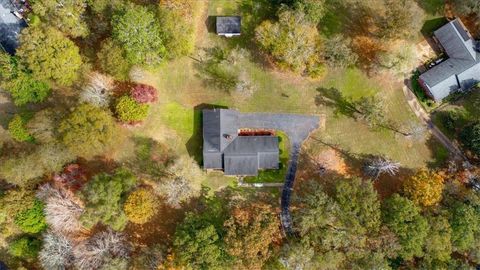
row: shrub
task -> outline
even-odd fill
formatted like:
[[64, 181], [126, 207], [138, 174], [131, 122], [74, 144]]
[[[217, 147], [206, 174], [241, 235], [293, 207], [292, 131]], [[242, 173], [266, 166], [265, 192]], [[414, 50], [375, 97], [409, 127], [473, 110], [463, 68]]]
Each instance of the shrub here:
[[12, 119], [9, 123], [8, 128], [9, 133], [14, 140], [21, 142], [33, 142], [34, 140], [33, 136], [29, 133], [26, 127], [27, 120], [23, 117], [17, 114]]
[[62, 141], [74, 154], [81, 155], [91, 156], [99, 153], [114, 143], [116, 127], [110, 113], [102, 109], [89, 104], [82, 104], [77, 107], [61, 122], [58, 130]]
[[121, 121], [126, 122], [136, 122], [143, 121], [147, 117], [149, 109], [149, 105], [145, 104], [141, 104], [136, 101], [132, 98], [128, 96], [122, 96], [118, 101], [115, 108], [118, 117]]
[[157, 101], [157, 90], [152, 86], [147, 85], [143, 84], [137, 84], [132, 90], [131, 95], [133, 99], [140, 103], [152, 103]]
[[149, 221], [156, 213], [158, 209], [157, 201], [153, 192], [147, 189], [142, 188], [132, 192], [128, 197], [124, 205], [124, 209], [125, 213], [130, 221], [137, 224], [143, 224]]
[[42, 231], [48, 227], [45, 220], [44, 208], [44, 204], [40, 201], [36, 200], [32, 208], [26, 210], [17, 214], [15, 218], [15, 223], [23, 232], [30, 233], [37, 233]]
[[41, 242], [37, 239], [31, 236], [22, 236], [11, 243], [8, 250], [11, 255], [17, 257], [24, 259], [34, 259], [37, 255], [41, 247]]

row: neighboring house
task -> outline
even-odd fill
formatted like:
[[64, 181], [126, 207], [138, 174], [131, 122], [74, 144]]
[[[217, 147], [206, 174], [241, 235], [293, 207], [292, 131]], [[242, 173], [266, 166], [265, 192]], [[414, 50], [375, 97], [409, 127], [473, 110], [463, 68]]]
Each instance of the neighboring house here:
[[435, 101], [440, 101], [451, 93], [458, 90], [465, 90], [470, 88], [476, 83], [480, 81], [480, 53], [478, 44], [472, 37], [459, 18], [455, 19], [434, 32], [434, 35], [443, 50], [449, 58], [420, 75], [419, 81], [422, 86]]
[[226, 37], [239, 36], [241, 33], [241, 17], [239, 16], [220, 16], [216, 17], [216, 29], [217, 35], [225, 36]]
[[18, 18], [15, 14], [19, 14], [16, 9], [9, 0], [0, 0], [0, 47], [4, 49], [7, 52], [13, 55], [18, 45], [18, 36], [22, 29], [27, 26], [26, 22], [22, 19]]
[[257, 132], [263, 135], [255, 135], [257, 133], [247, 133], [241, 130], [248, 127], [238, 127], [238, 119], [241, 114], [237, 111], [225, 109], [214, 109], [212, 110], [203, 110], [203, 163], [204, 169], [208, 169], [223, 170], [226, 175], [250, 176], [257, 175], [259, 170], [264, 169], [279, 169], [279, 144], [278, 137], [271, 133]]

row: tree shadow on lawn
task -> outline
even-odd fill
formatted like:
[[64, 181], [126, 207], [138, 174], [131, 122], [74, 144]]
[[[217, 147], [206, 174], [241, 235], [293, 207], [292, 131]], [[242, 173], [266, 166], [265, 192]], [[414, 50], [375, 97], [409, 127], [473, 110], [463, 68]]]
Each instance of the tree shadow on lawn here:
[[436, 18], [428, 20], [425, 21], [420, 31], [429, 44], [434, 50], [436, 53], [440, 52], [440, 48], [438, 46], [434, 41], [432, 38], [433, 34], [434, 31], [438, 29], [442, 26], [446, 24], [448, 21], [445, 17], [439, 17], [441, 18]]
[[345, 162], [347, 171], [345, 175], [340, 174], [337, 172], [323, 168], [308, 155], [301, 155], [300, 163], [304, 171], [308, 170], [308, 174], [304, 174], [303, 179], [307, 178], [321, 181], [325, 187], [327, 192], [333, 192], [335, 186], [339, 179], [353, 177], [359, 177], [367, 181], [374, 181], [374, 186], [381, 198], [385, 198], [396, 192], [400, 191], [403, 181], [414, 174], [415, 170], [408, 168], [400, 167], [398, 172], [395, 175], [383, 174], [379, 176], [375, 179], [368, 175], [364, 171], [365, 165], [370, 161], [383, 156], [379, 155], [371, 154], [354, 153], [345, 149], [338, 145], [324, 141], [321, 138], [311, 137], [312, 140], [322, 145], [333, 149], [337, 152], [341, 154]]
[[197, 105], [193, 109], [193, 133], [185, 145], [188, 153], [190, 157], [192, 157], [201, 167], [203, 160], [203, 145], [202, 124], [203, 120], [202, 115], [202, 111], [205, 109], [228, 109], [228, 107], [220, 105], [212, 104], [202, 103]]

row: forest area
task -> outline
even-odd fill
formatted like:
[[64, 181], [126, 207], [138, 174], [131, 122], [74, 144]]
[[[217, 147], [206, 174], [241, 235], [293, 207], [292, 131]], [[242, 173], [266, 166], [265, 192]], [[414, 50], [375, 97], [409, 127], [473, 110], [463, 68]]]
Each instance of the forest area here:
[[[474, 92], [463, 98], [468, 101], [447, 102], [431, 113], [435, 124], [464, 151], [467, 160], [455, 160], [410, 110], [401, 91], [405, 78], [410, 78], [419, 64], [418, 43], [447, 21], [459, 16], [474, 36], [480, 38], [480, 2], [474, 0], [70, 0], [28, 0], [27, 27], [21, 31], [15, 55], [0, 50], [0, 269], [142, 270], [147, 269], [293, 269], [297, 270], [372, 269], [479, 269], [480, 256], [480, 113], [476, 105], [480, 96]], [[281, 187], [250, 188], [239, 186], [240, 179], [202, 170], [202, 150], [201, 109], [207, 105], [249, 112], [276, 112], [319, 115], [326, 124], [310, 135], [301, 149], [290, 208], [294, 234], [285, 233], [280, 214]], [[230, 38], [216, 36], [213, 19], [221, 15], [242, 16], [241, 36]], [[281, 132], [282, 170], [249, 179], [253, 184], [263, 179], [281, 184], [287, 172], [289, 139]]]

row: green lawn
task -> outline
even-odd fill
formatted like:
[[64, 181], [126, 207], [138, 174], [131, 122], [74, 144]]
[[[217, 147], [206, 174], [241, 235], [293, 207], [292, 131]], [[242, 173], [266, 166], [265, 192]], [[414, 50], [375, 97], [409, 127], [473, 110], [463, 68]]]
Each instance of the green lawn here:
[[[399, 162], [405, 167], [412, 168], [427, 166], [443, 156], [443, 150], [436, 141], [430, 140], [427, 132], [415, 140], [386, 130], [371, 130], [365, 124], [344, 116], [335, 115], [332, 108], [316, 105], [317, 88], [336, 88], [345, 96], [354, 99], [370, 95], [378, 94], [384, 101], [387, 109], [386, 117], [394, 121], [400, 130], [408, 131], [419, 122], [410, 110], [401, 90], [402, 84], [392, 77], [384, 74], [374, 77], [369, 77], [362, 71], [355, 68], [344, 70], [329, 70], [323, 79], [312, 80], [292, 73], [268, 70], [252, 59], [243, 60], [240, 66], [252, 83], [254, 90], [250, 97], [234, 92], [230, 94], [209, 86], [198, 76], [197, 66], [201, 64], [198, 60], [198, 53], [205, 48], [218, 46], [230, 48], [239, 42], [231, 39], [219, 38], [213, 33], [204, 32], [198, 39], [198, 51], [191, 57], [185, 57], [167, 63], [156, 70], [147, 72], [141, 81], [155, 86], [159, 91], [159, 103], [153, 106], [149, 118], [144, 125], [136, 131], [139, 135], [148, 136], [168, 144], [177, 154], [188, 154], [201, 163], [201, 119], [199, 108], [214, 106], [223, 106], [245, 112], [277, 112], [311, 114], [323, 114], [326, 118], [325, 129], [314, 132], [313, 136], [352, 153], [383, 155]], [[209, 14], [213, 16], [236, 8], [237, 1], [219, 1], [211, 0], [209, 4]], [[214, 174], [206, 185], [213, 187], [230, 185], [233, 180], [220, 174]], [[308, 151], [315, 154], [324, 150], [325, 146], [310, 140], [304, 145]], [[261, 173], [260, 178], [270, 181], [281, 178], [281, 170], [274, 173], [266, 171]]]
[[289, 140], [287, 136], [284, 132], [277, 131], [277, 135], [279, 138], [279, 146], [280, 158], [279, 156], [280, 161], [278, 170], [263, 170], [259, 172], [258, 176], [252, 176], [244, 178], [245, 183], [271, 183], [284, 182], [285, 176], [287, 172], [290, 151], [290, 144]]

